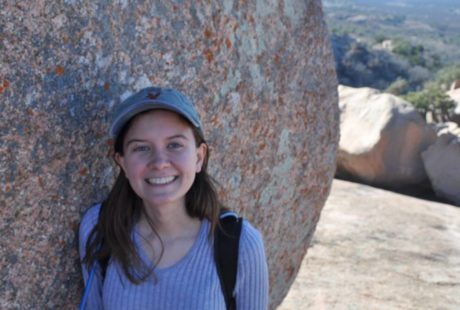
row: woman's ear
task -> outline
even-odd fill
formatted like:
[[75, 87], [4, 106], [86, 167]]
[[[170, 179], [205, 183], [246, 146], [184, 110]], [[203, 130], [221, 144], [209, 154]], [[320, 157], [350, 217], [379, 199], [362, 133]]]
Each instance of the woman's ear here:
[[204, 163], [204, 160], [206, 156], [208, 149], [208, 148], [207, 144], [203, 143], [201, 143], [200, 146], [197, 147], [197, 158], [196, 169], [196, 173], [197, 173], [201, 172], [202, 167]]
[[114, 158], [116, 162], [121, 168], [125, 173], [126, 174], [124, 159], [124, 158], [121, 154], [117, 152], [117, 154], [116, 152]]

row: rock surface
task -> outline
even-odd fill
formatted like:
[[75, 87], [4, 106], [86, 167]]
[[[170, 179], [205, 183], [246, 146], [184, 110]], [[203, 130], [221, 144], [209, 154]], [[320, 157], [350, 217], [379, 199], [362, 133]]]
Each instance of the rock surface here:
[[338, 180], [334, 180], [332, 190], [324, 208], [311, 246], [294, 283], [285, 299], [277, 310], [290, 310], [309, 309], [313, 310], [352, 309], [356, 310], [379, 309], [405, 309], [409, 310], [428, 309], [460, 309], [460, 209], [446, 204], [425, 201], [362, 185]]
[[432, 124], [432, 125], [435, 130], [437, 134], [437, 136], [440, 136], [446, 134], [453, 136], [459, 137], [460, 139], [460, 128], [456, 123], [452, 122], [446, 122], [444, 123], [440, 123]]
[[447, 93], [450, 97], [450, 98], [456, 102], [456, 106], [454, 110], [454, 113], [451, 118], [452, 121], [457, 123], [460, 127], [460, 89], [458, 88], [456, 89], [452, 89]]
[[460, 87], [460, 80], [456, 80], [453, 82], [452, 83], [450, 87], [450, 91], [451, 90], [459, 89]]
[[75, 236], [81, 212], [94, 202], [102, 200], [110, 187], [116, 172], [110, 153], [111, 141], [107, 139], [108, 107], [133, 92], [150, 84], [180, 88], [197, 103], [212, 150], [211, 172], [222, 185], [222, 196], [227, 203], [253, 222], [264, 233], [270, 273], [272, 307], [279, 304], [294, 278], [309, 244], [332, 181], [339, 130], [335, 71], [320, 0], [248, 1], [67, 1], [59, 2], [39, 0], [30, 2], [0, 1], [0, 109], [2, 116], [0, 127], [0, 231], [1, 309], [74, 309], [81, 295], [81, 280], [75, 244]]
[[420, 153], [436, 140], [436, 131], [429, 127], [415, 109], [407, 102], [393, 95], [381, 93], [377, 90], [368, 88], [353, 88], [339, 85], [340, 125], [341, 134], [337, 159], [337, 175], [344, 177], [351, 178], [364, 183], [393, 188], [414, 185], [424, 182], [427, 178]]
[[438, 131], [439, 136], [434, 144], [430, 146], [427, 150], [422, 153], [422, 157], [425, 169], [428, 175], [433, 189], [438, 197], [445, 199], [450, 202], [460, 206], [460, 128], [454, 123], [446, 123], [444, 128]]

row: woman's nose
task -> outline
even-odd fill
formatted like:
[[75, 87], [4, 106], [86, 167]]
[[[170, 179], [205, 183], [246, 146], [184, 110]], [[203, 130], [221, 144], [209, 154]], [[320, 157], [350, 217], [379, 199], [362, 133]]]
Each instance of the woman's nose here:
[[168, 157], [166, 153], [165, 155], [165, 152], [157, 151], [156, 152], [152, 152], [152, 155], [149, 162], [149, 166], [155, 169], [161, 169], [170, 165], [170, 162]]

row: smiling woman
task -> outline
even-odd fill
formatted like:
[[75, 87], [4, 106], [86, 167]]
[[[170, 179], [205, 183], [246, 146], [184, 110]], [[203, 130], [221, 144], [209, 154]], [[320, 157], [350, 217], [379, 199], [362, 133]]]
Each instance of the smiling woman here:
[[222, 278], [216, 265], [214, 249], [215, 231], [220, 229], [219, 215], [225, 209], [219, 201], [211, 177], [206, 173], [209, 154], [208, 146], [204, 138], [201, 122], [194, 106], [186, 97], [176, 90], [151, 87], [142, 90], [114, 107], [114, 120], [111, 127], [111, 134], [115, 139], [115, 160], [120, 168], [120, 173], [108, 197], [103, 203], [92, 207], [85, 213], [80, 226], [80, 254], [86, 287], [81, 308], [102, 309], [235, 309], [266, 309], [268, 305], [268, 275], [263, 243], [260, 233], [243, 219], [236, 262], [236, 283], [229, 294], [224, 287], [226, 282]]

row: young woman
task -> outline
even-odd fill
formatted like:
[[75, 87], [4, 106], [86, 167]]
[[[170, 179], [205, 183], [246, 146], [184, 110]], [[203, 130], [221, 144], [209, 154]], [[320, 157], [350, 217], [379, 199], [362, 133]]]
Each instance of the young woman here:
[[[209, 150], [203, 134], [202, 125], [194, 105], [178, 90], [150, 87], [140, 91], [114, 107], [111, 134], [114, 138], [115, 160], [120, 168], [120, 173], [110, 193], [104, 202], [90, 208], [83, 217], [80, 227], [79, 249], [86, 289], [83, 308], [90, 309], [227, 309], [213, 254], [214, 234], [223, 208], [219, 201], [211, 178], [207, 173]], [[237, 309], [268, 309], [268, 280], [267, 267], [262, 238], [259, 232], [244, 220], [242, 226], [238, 253], [236, 282], [233, 294]]]

